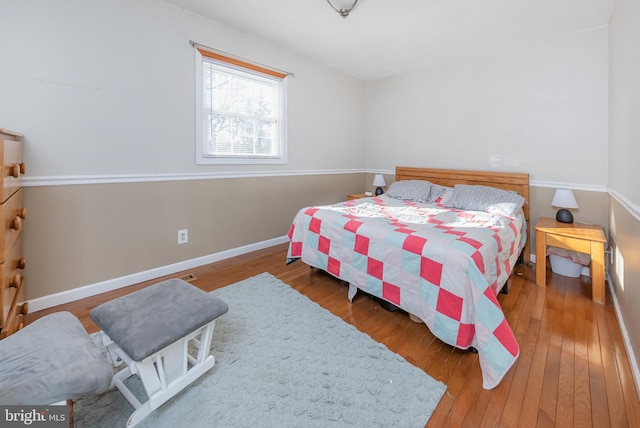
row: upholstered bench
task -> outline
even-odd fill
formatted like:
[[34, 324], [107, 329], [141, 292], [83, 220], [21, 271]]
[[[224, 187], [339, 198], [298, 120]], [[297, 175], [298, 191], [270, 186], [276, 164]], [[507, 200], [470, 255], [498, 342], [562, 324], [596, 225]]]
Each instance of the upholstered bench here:
[[12, 335], [0, 341], [0, 405], [48, 405], [76, 399], [108, 390], [112, 381], [113, 368], [107, 357], [95, 345], [78, 319], [69, 312], [58, 312], [40, 318]]
[[[115, 365], [125, 363], [127, 367], [115, 374], [112, 382], [135, 409], [126, 426], [134, 426], [156, 409], [214, 366], [215, 359], [210, 353], [211, 339], [216, 319], [228, 312], [228, 306], [221, 300], [182, 280], [172, 278], [95, 307], [90, 316], [103, 331], [103, 341]], [[125, 385], [124, 380], [136, 373], [143, 383], [148, 400], [143, 403]]]

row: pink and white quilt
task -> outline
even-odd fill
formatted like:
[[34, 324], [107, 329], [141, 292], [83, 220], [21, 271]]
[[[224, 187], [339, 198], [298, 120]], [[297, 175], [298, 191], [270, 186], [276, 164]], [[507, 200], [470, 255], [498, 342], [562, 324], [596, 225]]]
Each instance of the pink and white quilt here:
[[435, 336], [450, 345], [463, 349], [474, 347], [478, 352], [484, 388], [491, 389], [498, 385], [519, 355], [519, 346], [497, 299], [496, 295], [508, 278], [523, 246], [526, 234], [522, 233], [524, 217], [513, 218], [475, 211], [465, 211], [444, 207], [439, 204], [427, 204], [398, 200], [383, 195], [379, 197], [359, 199], [328, 206], [307, 207], [298, 212], [289, 231], [288, 263], [301, 258], [305, 263], [326, 271], [368, 293], [386, 300], [422, 319]]

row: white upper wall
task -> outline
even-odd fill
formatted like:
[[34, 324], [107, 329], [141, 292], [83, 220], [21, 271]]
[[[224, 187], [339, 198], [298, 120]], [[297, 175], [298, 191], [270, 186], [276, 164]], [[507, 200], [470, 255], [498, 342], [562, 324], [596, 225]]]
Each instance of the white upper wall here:
[[[7, 18], [0, 28], [0, 53], [3, 65], [0, 87], [0, 126], [25, 133], [29, 176], [50, 176], [233, 172], [252, 171], [329, 171], [362, 169], [392, 171], [398, 165], [530, 172], [532, 180], [604, 187], [608, 182], [608, 35], [605, 27], [463, 60], [456, 63], [365, 84], [287, 50], [162, 1], [154, 0], [54, 0], [5, 0], [0, 3], [0, 14]], [[295, 73], [289, 82], [289, 164], [262, 166], [195, 166], [194, 55], [190, 40]], [[612, 179], [626, 186], [621, 174], [612, 170]], [[629, 156], [617, 161], [631, 162]]]
[[[252, 170], [268, 171], [289, 170], [294, 171], [364, 169], [364, 83], [322, 66], [299, 55], [211, 20], [159, 0], [30, 0], [3, 0], [0, 5], [3, 23], [0, 27], [0, 57], [2, 61], [0, 126], [26, 134], [25, 154], [29, 176], [54, 176], [234, 172]], [[250, 166], [195, 166], [194, 49], [188, 44], [189, 40], [294, 73], [289, 79], [288, 165]]]
[[636, 206], [636, 213], [640, 205], [640, 166], [640, 50], [638, 46], [640, 35], [639, 19], [640, 15], [640, 2], [633, 0], [616, 1], [611, 21], [610, 44], [611, 67], [610, 90], [610, 129], [609, 154], [610, 158], [609, 179], [610, 187]]
[[446, 66], [366, 83], [366, 116], [367, 169], [393, 170], [396, 165], [485, 170], [528, 172], [532, 180], [602, 187], [607, 185], [608, 127], [608, 29], [604, 27], [472, 58]]

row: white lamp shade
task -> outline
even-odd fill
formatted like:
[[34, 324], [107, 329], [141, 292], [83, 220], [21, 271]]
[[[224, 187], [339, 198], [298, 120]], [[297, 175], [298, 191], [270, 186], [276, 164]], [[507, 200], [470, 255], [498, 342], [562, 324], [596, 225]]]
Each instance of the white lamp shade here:
[[575, 209], [579, 208], [576, 200], [572, 191], [568, 189], [557, 189], [554, 195], [551, 205], [558, 208], [568, 208]]
[[374, 186], [386, 186], [386, 183], [382, 174], [376, 174], [374, 178], [373, 185]]

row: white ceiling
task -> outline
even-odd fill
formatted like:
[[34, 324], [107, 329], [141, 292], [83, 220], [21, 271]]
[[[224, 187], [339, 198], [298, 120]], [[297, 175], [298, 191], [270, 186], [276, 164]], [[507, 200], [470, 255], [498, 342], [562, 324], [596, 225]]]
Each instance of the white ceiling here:
[[[343, 18], [328, 5], [326, 0], [166, 0], [171, 3], [295, 51], [330, 67], [360, 79], [368, 81], [448, 63], [457, 59], [486, 53], [505, 48], [543, 40], [579, 31], [607, 25], [614, 0], [359, 0], [355, 8], [347, 18]], [[331, 0], [339, 8], [352, 4], [352, 0]]]

